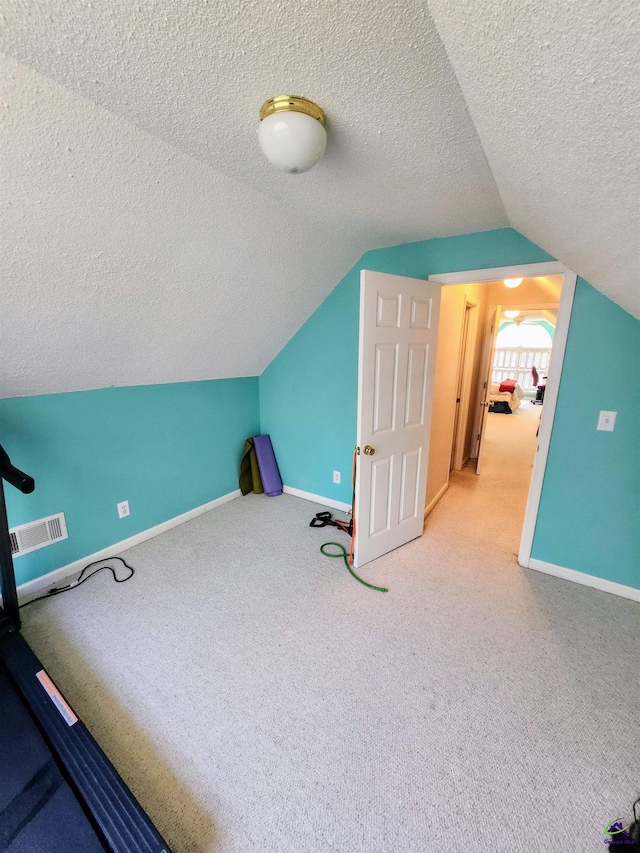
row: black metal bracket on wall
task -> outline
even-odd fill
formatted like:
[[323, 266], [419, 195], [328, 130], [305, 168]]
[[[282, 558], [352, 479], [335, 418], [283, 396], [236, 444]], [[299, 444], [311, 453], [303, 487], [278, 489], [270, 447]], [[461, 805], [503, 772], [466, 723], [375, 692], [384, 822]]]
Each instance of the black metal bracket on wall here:
[[28, 494], [35, 490], [35, 482], [33, 478], [13, 466], [4, 448], [0, 445], [0, 575], [2, 598], [2, 608], [0, 608], [0, 636], [12, 630], [19, 630], [20, 626], [19, 608], [12, 554], [3, 482], [5, 480], [22, 492]]

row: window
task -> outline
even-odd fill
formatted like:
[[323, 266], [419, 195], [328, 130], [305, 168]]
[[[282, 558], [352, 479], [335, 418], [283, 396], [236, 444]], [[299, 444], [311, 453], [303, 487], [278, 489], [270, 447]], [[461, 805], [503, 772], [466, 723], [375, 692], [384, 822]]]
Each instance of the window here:
[[504, 326], [497, 335], [492, 375], [492, 383], [498, 384], [508, 378], [515, 379], [524, 391], [535, 391], [531, 370], [534, 365], [542, 378], [548, 369], [553, 342], [550, 333], [539, 323], [522, 323], [518, 324], [511, 322]]
[[552, 338], [548, 331], [541, 325], [537, 323], [524, 322], [520, 324], [509, 323], [500, 330], [497, 337], [496, 348], [516, 348], [520, 347], [536, 349], [552, 349]]

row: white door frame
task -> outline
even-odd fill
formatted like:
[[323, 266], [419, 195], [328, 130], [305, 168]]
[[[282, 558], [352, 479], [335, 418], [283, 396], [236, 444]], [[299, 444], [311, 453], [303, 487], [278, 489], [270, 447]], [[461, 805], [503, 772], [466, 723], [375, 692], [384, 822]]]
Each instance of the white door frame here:
[[482, 356], [481, 371], [478, 382], [479, 390], [477, 403], [479, 403], [477, 415], [478, 424], [474, 452], [476, 460], [476, 475], [481, 474], [481, 465], [488, 423], [488, 411], [490, 404], [491, 384], [491, 377], [499, 328], [499, 322], [502, 311], [502, 305], [487, 306], [487, 317], [485, 337]]
[[512, 277], [528, 278], [562, 274], [563, 279], [553, 344], [553, 368], [547, 381], [536, 455], [534, 461], [518, 557], [519, 564], [524, 567], [530, 567], [532, 546], [539, 507], [560, 383], [577, 278], [577, 274], [558, 262], [545, 262], [535, 264], [517, 265], [486, 269], [461, 271], [452, 273], [430, 275], [427, 279], [447, 285], [487, 282]]
[[461, 470], [469, 456], [465, 456], [465, 451], [467, 432], [472, 403], [471, 397], [474, 360], [479, 323], [477, 313], [478, 303], [465, 296], [462, 318], [462, 331], [458, 370], [459, 387], [457, 389], [460, 402], [456, 404], [456, 413], [454, 423], [454, 435], [450, 463], [450, 470]]

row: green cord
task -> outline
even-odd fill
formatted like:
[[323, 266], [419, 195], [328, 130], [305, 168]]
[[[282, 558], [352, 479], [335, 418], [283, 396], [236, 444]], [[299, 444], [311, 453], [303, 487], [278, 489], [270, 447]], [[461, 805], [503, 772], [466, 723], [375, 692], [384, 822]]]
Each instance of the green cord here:
[[[334, 542], [328, 542], [323, 544], [320, 548], [321, 553], [327, 557], [336, 558], [342, 558], [348, 571], [356, 580], [365, 586], [373, 590], [383, 592], [388, 592], [387, 588], [375, 586], [366, 582], [362, 579], [354, 572], [349, 564], [347, 551], [342, 544]], [[339, 553], [332, 553], [325, 550], [325, 548], [329, 546], [334, 546], [339, 549]]]

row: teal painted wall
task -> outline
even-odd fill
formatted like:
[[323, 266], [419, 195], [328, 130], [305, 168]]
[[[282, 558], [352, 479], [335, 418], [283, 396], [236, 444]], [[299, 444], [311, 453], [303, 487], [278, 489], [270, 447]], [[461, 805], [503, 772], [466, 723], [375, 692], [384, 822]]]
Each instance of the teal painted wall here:
[[[0, 400], [0, 440], [16, 464], [36, 477], [37, 491], [26, 497], [7, 486], [9, 521], [13, 526], [64, 510], [70, 539], [15, 560], [19, 584], [111, 545], [236, 489], [239, 459], [245, 437], [261, 432], [271, 434], [285, 484], [349, 503], [351, 460], [355, 437], [357, 385], [357, 353], [360, 269], [368, 269], [421, 278], [440, 272], [548, 261], [551, 257], [510, 228], [375, 250], [365, 254], [259, 377], [125, 388]], [[640, 588], [640, 538], [637, 531], [640, 504], [637, 438], [640, 428], [640, 397], [634, 365], [640, 348], [639, 322], [580, 279], [578, 285], [539, 516], [532, 553], [536, 558]], [[618, 411], [615, 433], [596, 432], [595, 425], [601, 408]], [[128, 498], [132, 515], [120, 521], [115, 504]], [[332, 470], [342, 471], [342, 485], [332, 484]]]
[[[351, 499], [351, 473], [356, 421], [359, 297], [359, 267], [354, 267], [302, 327], [260, 377], [261, 413], [261, 430], [270, 435], [284, 484], [349, 503]], [[339, 486], [332, 483], [332, 470], [341, 471], [342, 482]]]
[[[10, 527], [64, 510], [69, 532], [69, 539], [15, 559], [17, 583], [23, 583], [120, 541], [237, 489], [239, 461], [246, 437], [259, 433], [258, 378], [249, 378], [121, 388], [0, 400], [0, 441], [15, 464], [36, 478], [36, 492], [26, 496], [5, 485]], [[122, 520], [117, 517], [116, 504], [126, 499], [130, 501], [131, 515]]]
[[[638, 447], [640, 432], [640, 382], [637, 368], [640, 351], [640, 322], [579, 278], [576, 291], [546, 472], [532, 551], [532, 557], [640, 589], [640, 458]], [[600, 410], [618, 411], [615, 429], [612, 433], [595, 430]]]
[[[553, 474], [545, 481], [532, 555], [542, 560], [639, 588], [637, 531], [639, 471], [632, 432], [639, 433], [638, 402], [640, 395], [621, 390], [619, 378], [637, 385], [636, 373], [629, 368], [638, 361], [638, 321], [580, 280], [566, 353], [566, 362], [550, 453]], [[350, 473], [356, 426], [359, 271], [366, 269], [426, 279], [431, 274], [554, 260], [512, 228], [391, 247], [366, 253], [260, 376], [261, 429], [271, 435], [285, 485], [350, 503]], [[597, 413], [601, 408], [619, 411], [617, 430], [612, 434], [596, 432]], [[332, 470], [342, 471], [342, 485], [332, 484]]]
[[[550, 256], [511, 228], [427, 241], [370, 251], [363, 256], [260, 376], [261, 429], [271, 436], [284, 484], [347, 503], [351, 502], [351, 470], [356, 428], [359, 292], [360, 271], [364, 269], [425, 279], [432, 274], [552, 260]], [[341, 471], [342, 483], [338, 486], [332, 483], [332, 470]]]

